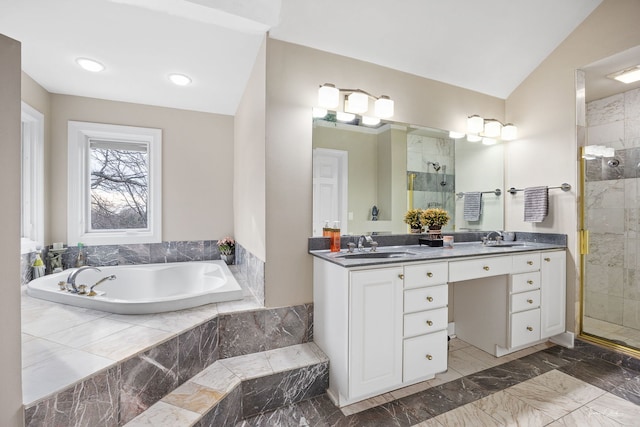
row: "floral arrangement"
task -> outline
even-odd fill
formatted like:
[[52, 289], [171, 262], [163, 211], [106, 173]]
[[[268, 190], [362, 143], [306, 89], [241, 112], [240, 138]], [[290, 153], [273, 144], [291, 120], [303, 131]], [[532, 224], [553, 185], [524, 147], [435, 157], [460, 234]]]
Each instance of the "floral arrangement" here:
[[406, 212], [404, 218], [404, 222], [408, 224], [411, 228], [415, 229], [422, 228], [423, 224], [421, 220], [421, 215], [423, 211], [420, 209], [411, 209]]
[[227, 237], [217, 241], [217, 243], [218, 247], [221, 254], [225, 255], [229, 255], [233, 254], [235, 247], [235, 243], [234, 239], [228, 236]]
[[421, 214], [421, 222], [424, 226], [431, 227], [429, 226], [441, 227], [445, 225], [449, 222], [450, 218], [447, 211], [443, 209], [439, 208], [428, 208], [430, 209], [423, 210]]

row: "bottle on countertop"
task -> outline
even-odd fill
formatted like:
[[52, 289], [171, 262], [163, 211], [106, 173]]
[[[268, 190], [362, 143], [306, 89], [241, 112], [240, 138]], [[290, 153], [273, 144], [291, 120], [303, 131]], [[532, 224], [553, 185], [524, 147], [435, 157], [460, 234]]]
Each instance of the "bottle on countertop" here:
[[325, 220], [325, 223], [323, 228], [323, 232], [322, 236], [325, 237], [332, 237], [332, 229], [329, 225], [329, 220]]
[[331, 235], [331, 242], [330, 251], [333, 252], [340, 252], [341, 241], [340, 228], [340, 222], [335, 220]]
[[37, 253], [36, 251], [35, 259], [32, 265], [33, 271], [33, 279], [35, 279], [41, 277], [45, 275], [45, 267], [39, 251]]
[[77, 248], [78, 246], [78, 254], [76, 260], [75, 266], [77, 267], [81, 267], [85, 265], [86, 261], [84, 251], [84, 246], [82, 243], [78, 243]]

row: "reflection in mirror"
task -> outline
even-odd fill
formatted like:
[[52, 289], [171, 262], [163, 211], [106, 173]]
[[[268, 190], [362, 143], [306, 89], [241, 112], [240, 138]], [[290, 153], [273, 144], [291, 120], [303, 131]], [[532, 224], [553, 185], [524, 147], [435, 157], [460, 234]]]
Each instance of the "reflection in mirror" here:
[[[313, 119], [313, 236], [321, 236], [326, 220], [331, 227], [335, 221], [339, 222], [342, 234], [355, 234], [382, 233], [403, 234], [408, 232], [408, 226], [403, 222], [405, 212], [410, 208], [439, 207], [448, 210], [451, 220], [444, 231], [489, 230], [503, 228], [503, 197], [495, 195], [492, 190], [503, 189], [503, 145], [486, 146], [461, 139], [451, 139], [448, 132], [424, 127], [392, 122], [383, 122], [375, 126], [362, 126], [356, 120], [348, 124], [337, 121], [330, 115], [323, 119]], [[464, 192], [492, 191], [482, 195], [482, 212], [478, 221], [466, 221], [463, 216]], [[373, 219], [373, 213], [377, 213], [377, 220]]]

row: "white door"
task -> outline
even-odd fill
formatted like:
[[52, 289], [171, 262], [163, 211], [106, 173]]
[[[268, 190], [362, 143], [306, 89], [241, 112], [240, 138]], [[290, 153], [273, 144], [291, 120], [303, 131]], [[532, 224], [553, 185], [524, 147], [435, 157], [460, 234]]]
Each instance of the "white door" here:
[[347, 197], [348, 151], [317, 148], [313, 152], [313, 236], [322, 236], [322, 229], [325, 221], [329, 220], [331, 226], [335, 220], [341, 222], [341, 234], [347, 234]]
[[350, 296], [351, 306], [349, 332], [349, 399], [370, 396], [390, 389], [402, 382], [402, 341], [403, 291], [402, 268], [385, 268], [381, 269], [357, 271], [351, 273]]

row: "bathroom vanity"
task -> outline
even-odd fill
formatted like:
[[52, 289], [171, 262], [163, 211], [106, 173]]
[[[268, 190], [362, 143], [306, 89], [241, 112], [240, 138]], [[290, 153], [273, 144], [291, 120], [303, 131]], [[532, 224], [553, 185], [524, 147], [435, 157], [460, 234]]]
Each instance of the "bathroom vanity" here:
[[448, 330], [454, 328], [457, 337], [497, 357], [544, 341], [565, 331], [566, 266], [564, 246], [536, 243], [490, 248], [477, 243], [461, 243], [450, 249], [411, 246], [377, 249], [382, 252], [394, 252], [383, 258], [364, 258], [326, 251], [310, 251], [314, 258], [314, 341], [330, 358], [330, 397], [340, 407], [383, 393], [429, 379], [447, 370]]

